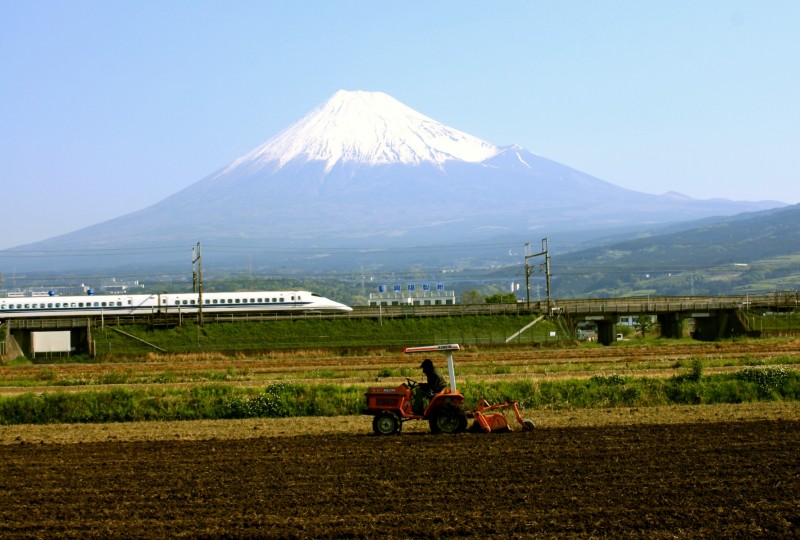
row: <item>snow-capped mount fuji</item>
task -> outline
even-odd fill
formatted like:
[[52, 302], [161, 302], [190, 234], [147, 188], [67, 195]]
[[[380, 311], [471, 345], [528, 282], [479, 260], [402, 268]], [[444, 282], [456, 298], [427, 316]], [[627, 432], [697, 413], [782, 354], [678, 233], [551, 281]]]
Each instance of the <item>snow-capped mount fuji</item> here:
[[[727, 215], [782, 206], [779, 202], [765, 201], [756, 203], [680, 198], [673, 194], [657, 196], [624, 189], [515, 146], [500, 147], [444, 125], [379, 92], [340, 91], [297, 122], [213, 174], [150, 207], [79, 231], [17, 249], [68, 250], [162, 246], [191, 247], [196, 242], [258, 249], [253, 253], [280, 252], [271, 248], [291, 247], [296, 260], [282, 263], [301, 266], [302, 259], [342, 247], [359, 247], [368, 253], [359, 259], [349, 254], [344, 264], [361, 265], [376, 262], [373, 248], [400, 246], [429, 246], [472, 245], [501, 237], [517, 244], [547, 236], [570, 240], [569, 232], [600, 236], [611, 228], [629, 230], [716, 215]], [[485, 261], [489, 255], [468, 247], [469, 256]], [[422, 262], [430, 263], [432, 250], [421, 251]]]
[[240, 167], [246, 167], [253, 171], [260, 167], [273, 166], [280, 168], [292, 161], [325, 163], [324, 172], [329, 172], [336, 164], [387, 165], [391, 164], [416, 165], [427, 163], [441, 165], [447, 161], [456, 160], [472, 163], [478, 163], [496, 154], [499, 149], [491, 144], [437, 122], [417, 112], [384, 93], [340, 90], [302, 119], [257, 148], [231, 163], [221, 174], [228, 174]]

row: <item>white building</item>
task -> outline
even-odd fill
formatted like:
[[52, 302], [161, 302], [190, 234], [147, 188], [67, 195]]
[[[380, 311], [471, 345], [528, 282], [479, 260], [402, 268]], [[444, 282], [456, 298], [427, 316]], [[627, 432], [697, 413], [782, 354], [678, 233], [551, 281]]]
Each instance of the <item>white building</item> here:
[[418, 306], [451, 305], [455, 304], [455, 291], [444, 290], [444, 286], [440, 284], [433, 288], [426, 284], [423, 284], [420, 291], [416, 285], [408, 285], [404, 288], [398, 285], [393, 286], [393, 290], [389, 291], [387, 287], [383, 286], [379, 286], [379, 292], [369, 294], [369, 306], [393, 306], [408, 305]]
[[[628, 315], [626, 316], [621, 316], [617, 324], [625, 326], [636, 326], [639, 322], [639, 315]], [[651, 323], [657, 322], [657, 316], [653, 315], [645, 315], [645, 317], [649, 317]]]

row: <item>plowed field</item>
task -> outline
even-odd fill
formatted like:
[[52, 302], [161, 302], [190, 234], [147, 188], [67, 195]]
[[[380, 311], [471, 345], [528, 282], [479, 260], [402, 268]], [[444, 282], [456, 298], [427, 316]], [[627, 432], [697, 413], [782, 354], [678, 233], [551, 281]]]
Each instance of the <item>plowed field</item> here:
[[507, 434], [440, 436], [414, 432], [391, 438], [352, 434], [195, 441], [97, 442], [78, 444], [21, 444], [0, 446], [0, 537], [222, 537], [321, 538], [380, 537], [413, 538], [462, 537], [489, 538], [524, 537], [628, 537], [641, 538], [800, 537], [800, 421], [781, 421], [549, 428]]

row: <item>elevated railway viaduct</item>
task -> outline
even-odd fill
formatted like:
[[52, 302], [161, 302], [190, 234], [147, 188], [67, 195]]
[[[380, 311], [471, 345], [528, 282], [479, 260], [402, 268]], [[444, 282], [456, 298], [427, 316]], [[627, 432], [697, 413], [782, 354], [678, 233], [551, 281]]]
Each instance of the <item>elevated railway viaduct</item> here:
[[623, 315], [656, 315], [663, 338], [681, 338], [685, 332], [685, 322], [690, 318], [694, 323], [693, 338], [705, 341], [711, 341], [736, 335], [753, 334], [755, 329], [750, 328], [750, 320], [747, 315], [750, 311], [792, 311], [798, 308], [798, 294], [793, 292], [763, 295], [704, 297], [637, 297], [613, 299], [571, 300], [559, 301], [551, 310], [551, 316], [563, 317], [574, 336], [578, 323], [585, 321], [597, 324], [599, 343], [608, 344], [615, 340], [615, 325]]
[[[579, 323], [588, 322], [596, 324], [599, 343], [610, 344], [616, 339], [615, 326], [623, 315], [656, 315], [663, 337], [679, 338], [685, 335], [686, 321], [691, 319], [694, 324], [693, 338], [701, 340], [712, 341], [737, 335], [760, 335], [756, 328], [751, 328], [751, 312], [785, 312], [798, 310], [800, 297], [796, 291], [757, 295], [701, 297], [693, 296], [669, 297], [665, 296], [592, 299], [570, 299], [526, 303], [498, 304], [410, 305], [357, 307], [348, 314], [290, 314], [282, 315], [258, 313], [204, 316], [204, 324], [241, 321], [264, 321], [285, 318], [298, 319], [329, 318], [333, 319], [354, 318], [452, 317], [476, 315], [487, 316], [504, 314], [537, 318], [543, 315], [560, 322], [574, 340]], [[31, 352], [34, 332], [69, 331], [76, 353], [92, 354], [92, 331], [102, 326], [115, 326], [117, 331], [129, 324], [147, 324], [153, 326], [174, 326], [197, 321], [197, 315], [177, 312], [165, 313], [154, 313], [147, 315], [87, 318], [37, 318], [0, 321], [0, 325], [6, 338], [0, 345], [0, 358]]]
[[752, 328], [748, 316], [752, 312], [782, 312], [798, 310], [800, 297], [796, 291], [755, 295], [733, 296], [665, 296], [588, 299], [568, 299], [545, 302], [532, 302], [529, 307], [526, 303], [438, 306], [383, 306], [380, 312], [375, 308], [356, 308], [349, 317], [368, 316], [372, 317], [486, 315], [498, 314], [545, 315], [562, 322], [574, 340], [579, 323], [590, 322], [597, 326], [599, 343], [609, 344], [616, 339], [615, 326], [621, 317], [629, 315], [653, 315], [657, 317], [662, 337], [679, 338], [685, 335], [686, 321], [692, 319], [694, 328], [691, 336], [698, 340], [711, 341], [736, 335], [756, 335], [756, 329]]

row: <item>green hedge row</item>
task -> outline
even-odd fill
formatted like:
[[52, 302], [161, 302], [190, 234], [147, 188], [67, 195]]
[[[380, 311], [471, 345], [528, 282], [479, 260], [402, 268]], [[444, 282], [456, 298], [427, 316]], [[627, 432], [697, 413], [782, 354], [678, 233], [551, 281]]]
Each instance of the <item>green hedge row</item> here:
[[[240, 418], [357, 415], [365, 404], [364, 387], [329, 384], [274, 384], [261, 388], [243, 388], [230, 384], [220, 383], [197, 386], [187, 389], [173, 387], [132, 389], [122, 388], [105, 391], [30, 393], [0, 398], [0, 424], [89, 423], [155, 420], [226, 419]], [[587, 380], [550, 381], [478, 382], [468, 380], [458, 389], [464, 393], [468, 406], [473, 406], [481, 397], [493, 404], [515, 399], [526, 409], [557, 409], [688, 404], [738, 403], [759, 401], [800, 400], [800, 375], [797, 371], [778, 366], [750, 367], [735, 373], [704, 376], [697, 367], [685, 374], [667, 379], [635, 378], [615, 374], [595, 376]]]

